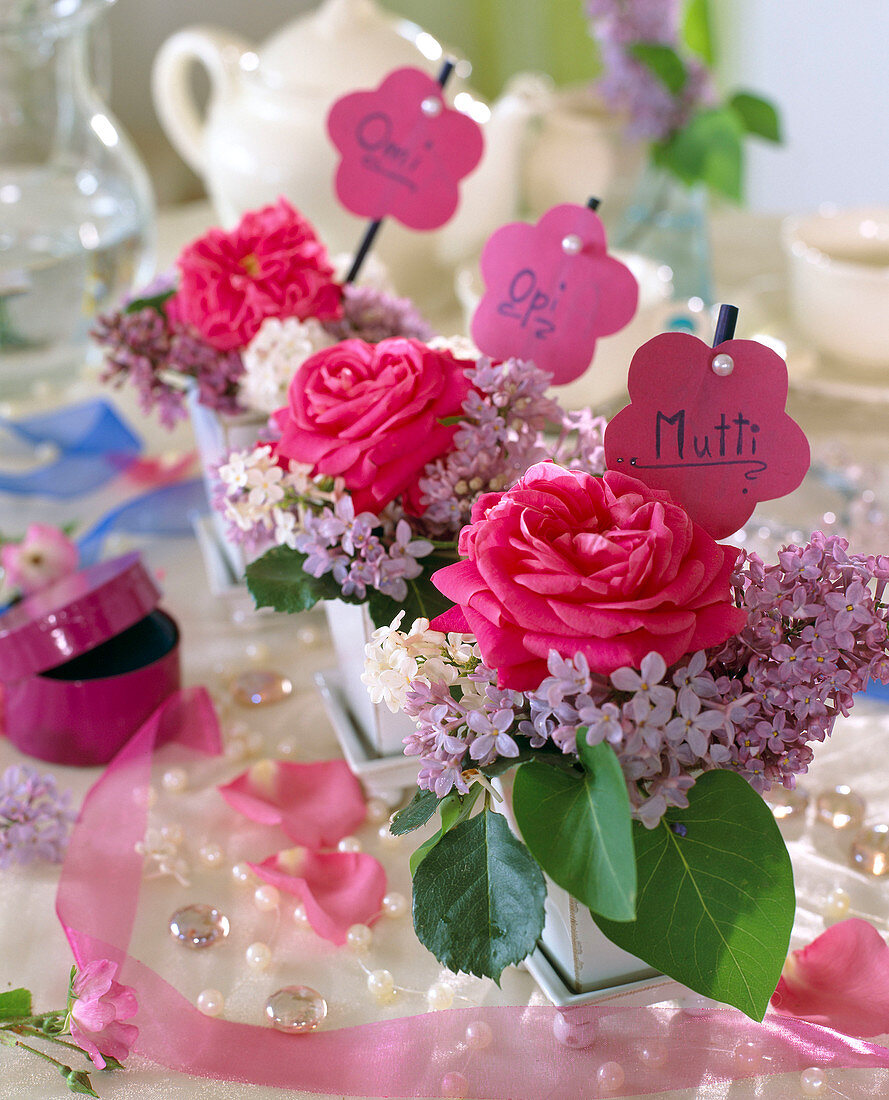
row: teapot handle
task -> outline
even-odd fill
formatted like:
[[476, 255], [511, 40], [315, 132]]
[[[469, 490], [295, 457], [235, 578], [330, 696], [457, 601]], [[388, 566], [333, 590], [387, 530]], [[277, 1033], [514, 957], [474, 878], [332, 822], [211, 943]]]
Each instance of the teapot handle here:
[[168, 138], [182, 157], [200, 176], [206, 171], [204, 136], [204, 120], [197, 108], [189, 82], [190, 68], [196, 61], [205, 67], [210, 80], [210, 100], [227, 97], [235, 91], [241, 72], [240, 61], [243, 54], [251, 49], [249, 43], [219, 28], [208, 26], [192, 26], [177, 32], [164, 42], [155, 59], [152, 70], [152, 92], [155, 108]]

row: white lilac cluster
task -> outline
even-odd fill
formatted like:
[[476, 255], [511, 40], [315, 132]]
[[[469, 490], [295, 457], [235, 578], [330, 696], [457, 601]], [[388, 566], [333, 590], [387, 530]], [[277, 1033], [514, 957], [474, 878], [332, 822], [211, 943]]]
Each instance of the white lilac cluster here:
[[[474, 386], [463, 405], [464, 416], [454, 437], [452, 451], [427, 466], [419, 485], [426, 510], [422, 518], [437, 531], [457, 531], [469, 521], [473, 504], [481, 494], [507, 490], [535, 463], [549, 459], [571, 468], [582, 468], [595, 475], [604, 472], [604, 419], [593, 417], [589, 412], [567, 413], [545, 394], [552, 378], [529, 361], [510, 359], [496, 364], [484, 356], [465, 372]], [[547, 427], [559, 431], [555, 443], [545, 435]]]
[[289, 385], [295, 373], [306, 359], [318, 351], [333, 345], [336, 341], [316, 318], [301, 320], [296, 318], [280, 319], [272, 317], [266, 319], [243, 353], [244, 372], [239, 380], [238, 401], [241, 406], [270, 414], [286, 404]]

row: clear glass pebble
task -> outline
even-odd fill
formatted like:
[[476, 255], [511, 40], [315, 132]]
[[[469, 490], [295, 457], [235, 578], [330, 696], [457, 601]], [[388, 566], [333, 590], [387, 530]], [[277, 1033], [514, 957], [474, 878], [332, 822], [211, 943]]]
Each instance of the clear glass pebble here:
[[861, 830], [854, 838], [850, 852], [850, 861], [853, 867], [873, 877], [881, 877], [889, 873], [889, 825], [879, 824]]
[[186, 946], [193, 949], [200, 949], [208, 947], [226, 938], [230, 930], [230, 920], [215, 907], [207, 904], [194, 904], [178, 909], [171, 917], [169, 923], [171, 935]]
[[793, 818], [798, 819], [804, 815], [809, 803], [809, 795], [805, 790], [798, 788], [790, 791], [782, 786], [776, 786], [766, 793], [764, 797], [775, 818], [779, 822]]
[[822, 791], [817, 795], [815, 804], [817, 821], [839, 830], [860, 827], [864, 819], [866, 804], [862, 797], [854, 793], [848, 785], [842, 784]]
[[307, 986], [296, 985], [282, 988], [271, 995], [266, 1003], [265, 1012], [272, 1026], [277, 1030], [293, 1034], [305, 1033], [317, 1029], [326, 1017], [328, 1011], [326, 1001], [317, 991]]
[[232, 694], [235, 701], [242, 706], [255, 707], [273, 704], [286, 700], [292, 693], [293, 689], [292, 681], [281, 673], [270, 670], [251, 670], [242, 673], [235, 678], [232, 684]]

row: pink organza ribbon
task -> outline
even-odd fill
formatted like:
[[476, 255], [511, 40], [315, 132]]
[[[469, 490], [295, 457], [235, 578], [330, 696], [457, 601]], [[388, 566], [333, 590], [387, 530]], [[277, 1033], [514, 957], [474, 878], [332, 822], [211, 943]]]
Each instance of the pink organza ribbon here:
[[[772, 1015], [760, 1026], [728, 1008], [693, 1016], [670, 1007], [628, 1008], [605, 1005], [581, 1010], [585, 1028], [596, 1030], [595, 1043], [584, 1049], [569, 1049], [555, 1041], [553, 1026], [559, 1010], [547, 1007], [497, 1007], [458, 1009], [293, 1037], [267, 1028], [205, 1017], [161, 976], [128, 954], [142, 880], [142, 858], [133, 846], [145, 836], [152, 762], [220, 752], [219, 729], [210, 699], [204, 689], [190, 689], [173, 696], [122, 749], [88, 793], [73, 833], [57, 894], [57, 911], [79, 966], [104, 957], [120, 964], [119, 980], [135, 989], [140, 1004], [135, 1052], [176, 1072], [314, 1093], [367, 1097], [441, 1097], [446, 1074], [463, 1073], [468, 1080], [468, 1096], [495, 1100], [580, 1100], [595, 1095], [596, 1070], [603, 1062], [616, 1060], [624, 1067], [626, 1083], [608, 1096], [650, 1095], [664, 1090], [691, 1089], [760, 1074], [797, 1073], [806, 1068], [889, 1070], [889, 1050], [803, 1021]], [[840, 1090], [844, 1097], [874, 1096], [874, 1074], [844, 1078]], [[467, 1048], [466, 1026], [483, 1020], [492, 1030], [493, 1042], [482, 1051]]]

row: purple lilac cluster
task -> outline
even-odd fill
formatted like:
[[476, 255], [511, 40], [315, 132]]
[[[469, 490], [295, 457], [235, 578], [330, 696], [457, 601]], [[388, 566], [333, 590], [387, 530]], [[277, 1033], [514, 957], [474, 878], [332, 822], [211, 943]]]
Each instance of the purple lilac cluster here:
[[345, 596], [361, 600], [366, 598], [368, 588], [373, 588], [397, 601], [405, 600], [408, 592], [407, 581], [416, 578], [423, 570], [418, 561], [432, 552], [434, 546], [428, 540], [414, 538], [410, 524], [403, 518], [397, 518], [388, 510], [379, 516], [369, 512], [355, 513], [351, 497], [343, 494], [331, 507], [325, 506], [316, 512], [308, 511], [302, 520], [302, 529], [293, 542], [296, 549], [307, 556], [302, 568], [317, 579], [330, 572]]
[[76, 815], [69, 806], [70, 792], [60, 793], [52, 775], [42, 776], [27, 766], [13, 765], [5, 770], [0, 781], [0, 868], [6, 868], [16, 863], [27, 864], [37, 860], [61, 862], [67, 845], [70, 827]]
[[241, 411], [237, 401], [237, 383], [244, 370], [238, 351], [220, 351], [207, 344], [193, 331], [173, 325], [160, 309], [147, 306], [132, 312], [122, 310], [98, 317], [92, 336], [106, 351], [105, 369], [101, 379], [120, 385], [127, 381], [135, 387], [141, 409], [147, 413], [157, 410], [162, 423], [169, 428], [186, 415], [184, 382], [172, 383], [169, 378], [192, 379], [197, 383], [200, 403], [225, 413]]
[[372, 344], [392, 337], [402, 337], [428, 341], [434, 333], [410, 299], [394, 297], [370, 286], [356, 286], [348, 283], [343, 289], [343, 316], [339, 320], [323, 322], [324, 330], [337, 341], [356, 338]]
[[549, 456], [542, 433], [548, 423], [560, 423], [564, 414], [557, 403], [545, 395], [551, 377], [529, 361], [510, 359], [498, 364], [484, 356], [465, 372], [474, 387], [463, 404], [464, 417], [454, 437], [452, 451], [429, 465], [418, 482], [426, 509], [422, 517], [434, 530], [455, 532], [469, 522], [473, 503], [482, 493], [506, 490], [533, 464]]
[[712, 99], [712, 84], [707, 68], [694, 58], [685, 59], [687, 81], [680, 93], [674, 96], [659, 78], [633, 57], [629, 48], [635, 43], [659, 43], [676, 47], [678, 38], [679, 1], [673, 0], [587, 0], [586, 9], [600, 52], [604, 73], [598, 84], [599, 91], [610, 106], [629, 115], [628, 132], [632, 136], [660, 142], [683, 127], [700, 104]]
[[882, 599], [889, 576], [889, 556], [849, 556], [847, 540], [817, 532], [805, 547], [789, 546], [780, 553], [778, 565], [766, 566], [755, 554], [742, 555], [733, 578], [737, 603], [748, 612], [747, 626], [724, 646], [690, 655], [669, 670], [657, 652], [646, 655], [639, 669], [620, 668], [607, 678], [591, 673], [584, 655], [548, 657], [549, 676], [531, 693], [498, 691], [495, 673], [481, 664], [465, 679], [477, 686], [458, 700], [445, 682], [412, 682], [406, 710], [417, 722], [417, 732], [406, 739], [405, 753], [423, 757], [420, 785], [442, 795], [453, 789], [466, 792], [465, 769], [489, 764], [498, 756], [515, 757], [520, 752], [514, 735], [522, 735], [533, 750], [550, 742], [566, 754], [576, 753], [576, 737], [584, 730], [588, 744], [609, 743], [615, 751], [624, 773], [635, 817], [652, 829], [669, 806], [684, 807], [696, 773], [720, 767], [736, 770], [762, 793], [776, 783], [792, 788], [813, 757], [810, 742], [825, 740], [838, 714], [848, 714], [855, 694], [872, 678], [889, 683], [889, 617]]

